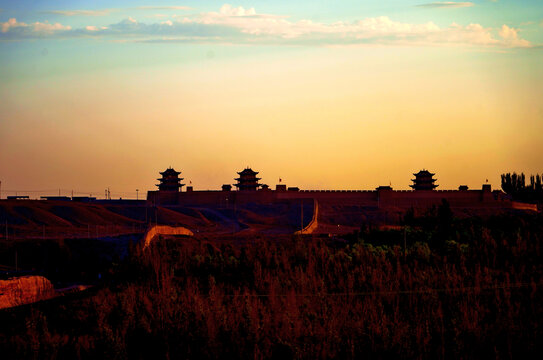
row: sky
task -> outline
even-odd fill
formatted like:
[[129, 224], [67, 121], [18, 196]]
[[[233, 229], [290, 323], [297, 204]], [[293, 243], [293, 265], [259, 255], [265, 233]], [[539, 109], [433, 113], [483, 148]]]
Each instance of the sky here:
[[108, 187], [113, 197], [134, 198], [156, 188], [158, 172], [173, 166], [197, 190], [219, 190], [222, 184], [233, 183], [237, 172], [248, 166], [259, 172], [263, 182], [273, 187], [278, 181], [305, 189], [372, 189], [383, 184], [397, 189], [409, 189], [413, 173], [424, 168], [436, 173], [438, 189], [455, 189], [462, 184], [477, 189], [487, 181], [499, 189], [501, 172], [543, 173], [543, 6], [540, 0], [480, 0], [471, 2], [410, 0], [357, 1], [353, 0], [243, 1], [80, 1], [0, 0], [0, 166], [1, 196], [26, 194], [32, 197], [49, 194], [102, 196]]

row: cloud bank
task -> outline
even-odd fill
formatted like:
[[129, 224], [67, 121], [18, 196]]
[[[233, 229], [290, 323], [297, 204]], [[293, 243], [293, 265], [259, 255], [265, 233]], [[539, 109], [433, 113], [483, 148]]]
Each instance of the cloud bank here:
[[26, 38], [50, 36], [60, 32], [66, 32], [72, 29], [71, 26], [65, 26], [59, 23], [51, 24], [47, 22], [36, 22], [31, 24], [27, 24], [23, 22], [17, 22], [16, 18], [11, 18], [6, 22], [0, 23], [1, 27], [0, 39], [4, 38], [4, 35], [15, 38]]
[[444, 2], [435, 2], [417, 5], [418, 7], [439, 8], [452, 8], [467, 7], [471, 7], [475, 5], [474, 3], [470, 2], [457, 2], [448, 1]]
[[66, 16], [104, 16], [108, 15], [112, 12], [116, 11], [116, 9], [102, 9], [100, 10], [55, 10], [45, 11], [42, 13], [50, 14]]
[[520, 37], [519, 30], [505, 25], [498, 29], [486, 28], [479, 24], [461, 25], [454, 23], [447, 27], [440, 27], [433, 22], [419, 23], [410, 23], [395, 21], [386, 16], [367, 18], [352, 22], [341, 21], [326, 23], [307, 20], [291, 21], [288, 16], [257, 13], [254, 8], [235, 7], [225, 4], [218, 11], [183, 17], [178, 16], [169, 20], [148, 24], [129, 17], [121, 22], [100, 27], [90, 24], [82, 28], [76, 29], [58, 24], [40, 23], [26, 24], [13, 18], [1, 24], [0, 40], [20, 40], [45, 37], [56, 38], [76, 37], [80, 36], [109, 38], [113, 40], [155, 42], [229, 43], [240, 44], [273, 44], [319, 46], [350, 45], [363, 45], [368, 44], [414, 46], [467, 46], [512, 48], [517, 47], [531, 47], [532, 43]]

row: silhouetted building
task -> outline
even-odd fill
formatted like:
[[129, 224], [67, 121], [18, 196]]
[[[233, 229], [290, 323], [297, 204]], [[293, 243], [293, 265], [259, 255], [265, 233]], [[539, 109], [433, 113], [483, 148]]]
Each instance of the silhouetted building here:
[[172, 191], [179, 192], [184, 184], [179, 183], [184, 178], [179, 178], [180, 172], [175, 171], [173, 168], [167, 168], [164, 172], [160, 172], [163, 178], [159, 178], [160, 184], [157, 184], [159, 191]]
[[[441, 204], [443, 199], [447, 200], [452, 208], [468, 209], [515, 208], [516, 204], [501, 191], [492, 192], [490, 184], [484, 184], [482, 190], [471, 190], [465, 185], [461, 185], [458, 190], [436, 190], [434, 174], [426, 170], [422, 170], [415, 175], [411, 187], [417, 191], [393, 190], [391, 185], [378, 187], [374, 190], [307, 190], [296, 187], [288, 187], [280, 179], [274, 190], [264, 184], [259, 183], [258, 173], [249, 168], [240, 171], [235, 186], [239, 191], [233, 191], [233, 185], [227, 184], [216, 190], [190, 190], [191, 185], [187, 186], [185, 191], [177, 191], [183, 186], [180, 182], [179, 173], [170, 168], [163, 172], [159, 190], [149, 191], [147, 195], [147, 203], [154, 205], [164, 205], [214, 207], [228, 208], [247, 204], [270, 205], [278, 203], [298, 203], [311, 199], [315, 205], [320, 203], [323, 209], [342, 205], [358, 207], [362, 213], [368, 209], [382, 209], [393, 212], [411, 208], [423, 209], [432, 206], [437, 206]], [[98, 203], [111, 203], [113, 200], [94, 200]]]
[[72, 201], [77, 202], [92, 202], [96, 200], [96, 197], [84, 196], [74, 196], [76, 197], [72, 197]]
[[241, 191], [255, 191], [262, 185], [257, 182], [262, 178], [258, 178], [255, 176], [259, 173], [254, 171], [250, 168], [247, 168], [242, 171], [237, 173], [241, 176], [235, 179], [238, 183], [234, 185]]
[[415, 190], [432, 190], [439, 186], [433, 183], [437, 180], [432, 177], [436, 174], [433, 174], [426, 170], [422, 170], [415, 174], [413, 174], [416, 178], [411, 180], [415, 183], [414, 184], [409, 186]]
[[71, 199], [70, 197], [64, 196], [42, 196], [40, 197], [42, 200], [57, 201], [70, 201]]

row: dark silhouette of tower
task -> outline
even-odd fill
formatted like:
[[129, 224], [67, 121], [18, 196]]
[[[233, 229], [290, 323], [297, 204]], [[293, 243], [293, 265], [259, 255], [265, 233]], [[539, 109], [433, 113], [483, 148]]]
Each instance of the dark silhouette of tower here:
[[233, 185], [241, 191], [256, 191], [262, 185], [257, 182], [262, 178], [258, 178], [255, 176], [259, 173], [254, 171], [250, 168], [247, 168], [242, 171], [237, 173], [241, 176], [235, 179], [238, 183]]
[[173, 168], [167, 168], [164, 172], [160, 172], [163, 178], [159, 178], [160, 184], [157, 184], [159, 191], [174, 191], [178, 192], [185, 184], [181, 184], [180, 182], [184, 178], [179, 178], [180, 172], [175, 171]]
[[417, 173], [413, 174], [416, 178], [411, 180], [415, 183], [414, 184], [409, 186], [416, 190], [432, 190], [439, 186], [434, 184], [435, 180], [437, 179], [433, 179], [434, 173], [430, 173], [430, 172], [426, 170], [422, 170]]

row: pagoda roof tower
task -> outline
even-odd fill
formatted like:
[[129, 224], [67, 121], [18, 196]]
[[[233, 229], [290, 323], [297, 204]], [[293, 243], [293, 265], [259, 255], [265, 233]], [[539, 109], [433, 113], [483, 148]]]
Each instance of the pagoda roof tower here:
[[185, 184], [180, 183], [183, 178], [179, 178], [180, 172], [174, 170], [174, 169], [170, 167], [164, 171], [159, 173], [163, 176], [157, 179], [161, 182], [155, 186], [159, 187], [159, 191], [174, 191], [178, 192]]
[[254, 171], [250, 168], [247, 168], [242, 171], [237, 173], [240, 177], [233, 179], [237, 181], [237, 184], [233, 184], [241, 191], [256, 191], [262, 185], [257, 182], [262, 179], [255, 176], [259, 173]]
[[435, 174], [423, 169], [417, 173], [414, 173], [415, 179], [412, 179], [413, 183], [414, 184], [409, 186], [415, 190], [432, 190], [439, 186], [433, 183], [437, 180], [433, 178]]

